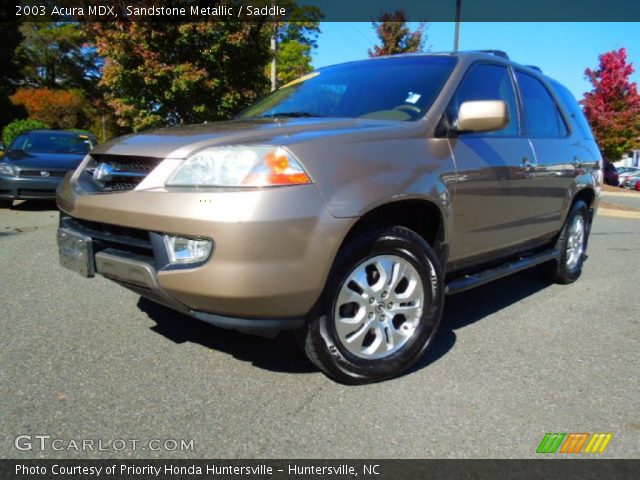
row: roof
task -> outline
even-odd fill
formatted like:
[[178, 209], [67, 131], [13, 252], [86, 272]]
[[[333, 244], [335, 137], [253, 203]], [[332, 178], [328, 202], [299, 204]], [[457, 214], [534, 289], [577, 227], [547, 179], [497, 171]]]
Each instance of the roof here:
[[52, 133], [63, 134], [71, 136], [84, 135], [88, 136], [95, 137], [91, 132], [85, 131], [61, 130], [63, 129], [36, 129], [22, 132], [20, 134], [31, 133]]

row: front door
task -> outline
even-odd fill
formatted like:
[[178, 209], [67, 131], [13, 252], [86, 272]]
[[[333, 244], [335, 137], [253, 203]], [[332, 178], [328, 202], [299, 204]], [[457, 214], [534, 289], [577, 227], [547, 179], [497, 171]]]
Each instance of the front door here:
[[481, 63], [473, 66], [464, 78], [452, 100], [447, 114], [452, 118], [457, 118], [457, 112], [462, 102], [477, 100], [502, 100], [508, 104], [510, 117], [507, 127], [499, 131], [482, 133], [461, 133], [456, 137], [450, 139], [450, 147], [457, 171], [453, 201], [453, 240], [450, 248], [449, 267], [453, 269], [480, 261], [489, 254], [494, 255], [497, 251], [506, 250], [527, 240], [528, 232], [528, 206], [532, 199], [528, 195], [529, 183], [527, 173], [529, 166], [536, 160], [528, 138], [520, 136], [518, 109], [511, 72], [505, 64]]

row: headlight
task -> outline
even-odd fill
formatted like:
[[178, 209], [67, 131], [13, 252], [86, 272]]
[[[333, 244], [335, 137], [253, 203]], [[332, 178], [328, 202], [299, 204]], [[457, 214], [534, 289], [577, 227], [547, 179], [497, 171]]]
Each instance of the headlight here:
[[11, 176], [16, 176], [16, 171], [13, 166], [9, 165], [5, 163], [0, 163], [0, 174]]
[[167, 183], [168, 186], [186, 186], [190, 187], [205, 186], [244, 187], [309, 184], [311, 180], [300, 164], [293, 155], [281, 147], [265, 146], [231, 146], [208, 148], [200, 151], [191, 156], [176, 170]]

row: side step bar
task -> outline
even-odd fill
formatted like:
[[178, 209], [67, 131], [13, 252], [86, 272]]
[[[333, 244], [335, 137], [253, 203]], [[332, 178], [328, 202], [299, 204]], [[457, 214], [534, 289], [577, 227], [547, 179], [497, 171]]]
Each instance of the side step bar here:
[[558, 258], [560, 254], [559, 250], [552, 249], [533, 255], [519, 258], [505, 263], [496, 267], [473, 274], [466, 275], [454, 279], [447, 284], [445, 290], [445, 294], [449, 295], [456, 294], [492, 281], [532, 267]]

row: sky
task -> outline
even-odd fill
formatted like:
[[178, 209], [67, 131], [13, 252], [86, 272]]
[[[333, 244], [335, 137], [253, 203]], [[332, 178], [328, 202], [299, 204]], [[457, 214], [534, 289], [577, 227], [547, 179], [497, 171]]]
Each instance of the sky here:
[[[460, 30], [460, 50], [498, 49], [506, 51], [513, 60], [522, 64], [539, 66], [548, 75], [566, 85], [578, 99], [591, 88], [589, 82], [583, 78], [586, 67], [597, 68], [599, 54], [623, 47], [627, 49], [628, 61], [640, 70], [640, 23], [562, 23], [558, 22], [544, 23], [462, 23]], [[367, 58], [368, 50], [378, 41], [370, 23], [360, 22], [322, 22], [317, 48], [313, 56], [313, 64], [315, 68], [343, 62]], [[453, 22], [434, 22], [428, 24], [426, 45], [432, 52], [453, 50], [454, 32]], [[636, 71], [631, 77], [631, 81], [640, 82], [640, 72]]]

